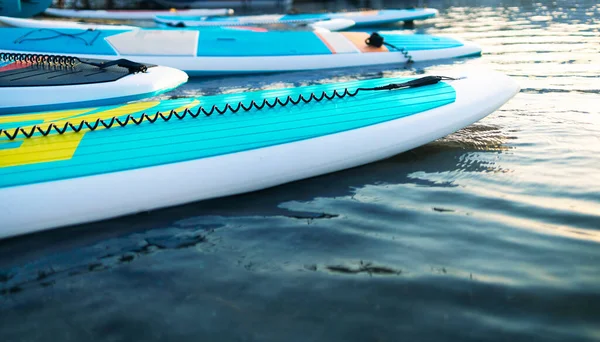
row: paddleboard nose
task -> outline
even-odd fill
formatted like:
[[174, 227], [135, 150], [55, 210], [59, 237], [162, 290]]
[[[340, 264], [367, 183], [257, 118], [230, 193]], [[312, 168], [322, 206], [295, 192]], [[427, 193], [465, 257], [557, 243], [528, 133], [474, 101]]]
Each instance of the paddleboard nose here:
[[489, 107], [486, 111], [491, 112], [503, 105], [520, 91], [521, 87], [514, 79], [500, 72], [492, 70], [484, 66], [471, 66], [467, 69], [463, 68], [443, 73], [444, 76], [456, 78], [458, 80], [448, 82], [456, 89], [457, 95], [457, 101], [464, 102], [470, 102], [469, 106], [473, 108]]
[[430, 8], [426, 8], [422, 10], [427, 14], [432, 14], [433, 16], [437, 16], [439, 15], [439, 11], [436, 9]]
[[352, 27], [355, 25], [355, 21], [349, 19], [339, 18], [335, 18], [335, 19], [320, 21], [311, 24], [312, 27], [316, 29], [325, 29], [331, 31], [335, 31], [347, 29]]
[[151, 75], [152, 79], [159, 80], [151, 84], [156, 88], [159, 89], [173, 89], [187, 82], [189, 78], [188, 74], [181, 70], [172, 67], [156, 66], [148, 69], [147, 73]]
[[464, 55], [462, 57], [480, 56], [482, 53], [482, 47], [479, 45], [475, 43], [468, 41], [459, 40], [457, 39], [459, 41], [463, 44]]

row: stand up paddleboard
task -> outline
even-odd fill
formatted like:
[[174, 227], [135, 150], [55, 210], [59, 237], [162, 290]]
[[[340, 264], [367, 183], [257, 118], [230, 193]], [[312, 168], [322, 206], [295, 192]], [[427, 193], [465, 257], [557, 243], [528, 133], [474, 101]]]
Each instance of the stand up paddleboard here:
[[242, 29], [238, 28], [166, 30], [150, 29], [123, 30], [116, 29], [106, 30], [0, 28], [0, 49], [6, 52], [69, 55], [81, 58], [116, 59], [125, 58], [139, 62], [173, 67], [184, 71], [191, 76], [260, 73], [324, 69], [373, 65], [400, 64], [481, 55], [481, 48], [475, 44], [448, 37], [417, 34], [406, 34], [396, 31], [382, 31], [375, 37], [365, 32], [330, 32], [326, 30], [310, 31], [271, 31], [256, 28]]
[[356, 27], [363, 26], [367, 26], [371, 27], [375, 26], [395, 23], [403, 21], [409, 21], [420, 20], [435, 17], [438, 13], [437, 9], [415, 8], [417, 9], [360, 11], [352, 12], [328, 13], [300, 14], [284, 14], [245, 16], [232, 16], [228, 17], [210, 16], [191, 16], [180, 14], [171, 14], [159, 15], [154, 18], [156, 22], [167, 25], [177, 27], [195, 27], [249, 25], [278, 24], [301, 23], [319, 22], [336, 19], [348, 19], [354, 22]]
[[234, 13], [232, 9], [227, 9], [223, 8], [219, 9], [185, 9], [177, 10], [173, 9], [169, 10], [81, 10], [71, 9], [47, 8], [44, 13], [50, 16], [66, 18], [91, 19], [122, 20], [152, 20], [157, 16], [161, 15], [174, 14], [189, 16], [226, 16]]
[[0, 22], [8, 26], [20, 28], [61, 29], [74, 29], [85, 30], [89, 29], [96, 30], [135, 30], [141, 28], [135, 26], [115, 24], [117, 25], [89, 23], [77, 22], [62, 20], [53, 20], [33, 19], [17, 18], [5, 16], [0, 16]]
[[416, 78], [389, 78], [172, 100], [134, 103], [125, 105], [52, 112], [0, 116], [0, 238], [70, 225], [89, 222], [207, 199], [243, 193], [357, 166], [386, 158], [438, 139], [473, 123], [493, 112], [515, 95], [519, 88], [509, 77], [493, 72], [436, 75]]
[[[113, 30], [117, 29], [122, 30], [130, 30], [143, 29], [139, 27], [123, 25], [107, 25], [91, 23], [86, 23], [58, 20], [50, 20], [28, 19], [0, 16], [0, 22], [12, 27], [29, 28], [47, 28], [62, 29], [69, 28], [76, 29]], [[297, 23], [292, 25], [303, 25], [308, 26], [314, 29], [325, 29], [331, 31], [335, 31], [347, 29], [353, 27], [355, 23], [352, 20], [339, 18], [341, 19], [336, 19], [321, 21]], [[210, 26], [214, 28], [218, 26]]]
[[87, 106], [96, 106], [121, 103], [153, 96], [177, 87], [188, 80], [184, 72], [171, 68], [137, 63], [127, 60], [106, 61], [102, 60], [83, 60], [73, 57], [0, 53], [0, 115], [33, 111], [66, 109]]

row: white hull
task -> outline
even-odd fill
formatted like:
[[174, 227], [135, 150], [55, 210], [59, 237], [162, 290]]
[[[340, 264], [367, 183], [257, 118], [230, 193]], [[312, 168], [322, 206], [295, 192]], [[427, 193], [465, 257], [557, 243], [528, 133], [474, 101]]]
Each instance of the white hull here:
[[62, 29], [60, 28], [85, 29], [110, 30], [120, 29], [118, 30], [132, 30], [139, 29], [138, 27], [125, 25], [108, 25], [89, 23], [82, 23], [69, 21], [55, 20], [48, 20], [28, 19], [0, 16], [0, 22], [9, 26], [24, 28], [49, 28]]

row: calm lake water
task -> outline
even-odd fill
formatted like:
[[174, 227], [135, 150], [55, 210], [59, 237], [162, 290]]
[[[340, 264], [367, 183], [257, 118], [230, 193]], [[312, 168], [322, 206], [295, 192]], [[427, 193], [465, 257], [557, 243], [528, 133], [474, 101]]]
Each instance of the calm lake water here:
[[[451, 0], [403, 3], [377, 2], [381, 6], [425, 5], [440, 9], [440, 17], [416, 23], [415, 32], [452, 35], [481, 44], [484, 56], [436, 66], [391, 67], [194, 81], [176, 91], [176, 95], [206, 94], [391, 75], [413, 75], [424, 71], [440, 74], [458, 67], [487, 67], [511, 75], [523, 90], [501, 109], [479, 122], [445, 138], [382, 162], [245, 195], [203, 202], [125, 218], [0, 241], [0, 341], [536, 341], [600, 341], [600, 5], [595, 1], [497, 1]], [[298, 7], [317, 10], [352, 7], [340, 1], [329, 4], [307, 4]]]

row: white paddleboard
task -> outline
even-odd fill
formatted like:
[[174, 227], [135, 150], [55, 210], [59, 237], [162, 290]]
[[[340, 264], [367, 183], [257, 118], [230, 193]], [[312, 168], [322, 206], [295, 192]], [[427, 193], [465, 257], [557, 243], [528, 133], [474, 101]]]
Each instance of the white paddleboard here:
[[139, 20], [153, 20], [156, 15], [176, 15], [174, 14], [190, 16], [224, 16], [233, 14], [233, 10], [224, 8], [220, 9], [207, 9], [155, 10], [80, 10], [70, 9], [48, 8], [44, 13], [49, 16], [75, 18], [88, 19]]
[[412, 34], [395, 31], [379, 31], [387, 45], [377, 47], [366, 44], [371, 32], [331, 32], [321, 29], [317, 31], [272, 31], [262, 28], [249, 28], [238, 27], [213, 29], [173, 29], [99, 30], [11, 28], [0, 28], [0, 49], [9, 52], [40, 53], [77, 56], [83, 58], [113, 59], [126, 58], [135, 61], [173, 67], [184, 71], [191, 76], [208, 75], [223, 75], [313, 70], [374, 65], [397, 64], [476, 56], [480, 55], [481, 49], [478, 45], [450, 37]]
[[[75, 22], [63, 20], [54, 20], [28, 19], [0, 16], [0, 22], [12, 27], [29, 28], [62, 28], [85, 29], [108, 30], [132, 30], [141, 29], [141, 27], [125, 25], [111, 25]], [[347, 29], [355, 25], [354, 21], [347, 19], [334, 19], [328, 20], [307, 23], [303, 24], [316, 29], [325, 29], [331, 31], [335, 31]]]
[[408, 21], [421, 20], [434, 17], [439, 13], [436, 9], [424, 8], [416, 8], [414, 9], [392, 9], [363, 11], [324, 13], [290, 14], [275, 14], [221, 17], [203, 16], [188, 16], [180, 14], [169, 14], [156, 16], [154, 20], [159, 23], [171, 26], [184, 27], [232, 26], [247, 25], [279, 24], [306, 23], [336, 19], [346, 19], [354, 21], [356, 26], [370, 27]]
[[8, 26], [24, 28], [61, 28], [84, 29], [109, 30], [113, 30], [117, 29], [122, 30], [132, 30], [139, 29], [139, 27], [126, 25], [112, 25], [89, 23], [85, 23], [62, 20], [53, 20], [33, 19], [17, 18], [4, 16], [0, 16], [0, 22]]

